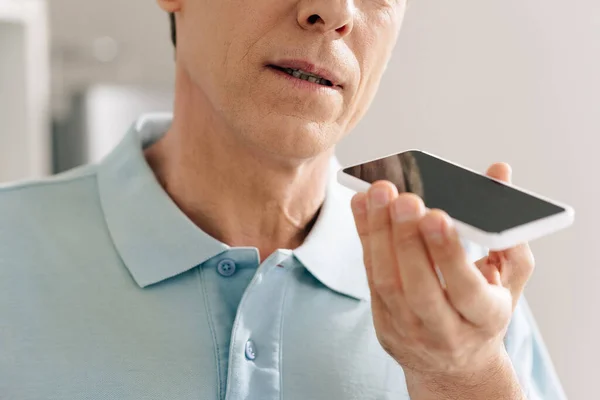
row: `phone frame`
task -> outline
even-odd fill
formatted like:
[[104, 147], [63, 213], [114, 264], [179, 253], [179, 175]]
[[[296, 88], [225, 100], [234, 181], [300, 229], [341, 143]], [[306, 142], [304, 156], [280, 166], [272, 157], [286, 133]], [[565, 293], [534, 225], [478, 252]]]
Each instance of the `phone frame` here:
[[549, 198], [488, 176], [434, 154], [418, 149], [412, 149], [390, 154], [386, 156], [379, 157], [344, 167], [337, 172], [337, 180], [342, 185], [358, 192], [367, 192], [371, 184], [344, 172], [345, 169], [407, 152], [420, 152], [481, 176], [518, 190], [526, 194], [557, 206], [563, 208], [563, 212], [546, 217], [508, 229], [498, 233], [488, 232], [475, 227], [452, 217], [459, 235], [491, 250], [499, 251], [514, 247], [519, 244], [532, 241], [541, 237], [554, 233], [571, 225], [574, 221], [575, 212], [573, 208], [565, 204]]

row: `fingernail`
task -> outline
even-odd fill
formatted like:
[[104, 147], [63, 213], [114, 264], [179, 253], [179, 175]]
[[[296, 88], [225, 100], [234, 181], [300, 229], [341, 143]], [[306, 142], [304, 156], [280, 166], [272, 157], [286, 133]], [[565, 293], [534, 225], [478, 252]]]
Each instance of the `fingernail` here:
[[377, 186], [372, 189], [370, 193], [370, 205], [376, 208], [380, 208], [388, 205], [390, 200], [390, 196], [389, 191], [387, 188]]
[[399, 197], [396, 201], [393, 208], [393, 219], [397, 222], [405, 222], [417, 219], [421, 214], [420, 204], [412, 199], [404, 197]]

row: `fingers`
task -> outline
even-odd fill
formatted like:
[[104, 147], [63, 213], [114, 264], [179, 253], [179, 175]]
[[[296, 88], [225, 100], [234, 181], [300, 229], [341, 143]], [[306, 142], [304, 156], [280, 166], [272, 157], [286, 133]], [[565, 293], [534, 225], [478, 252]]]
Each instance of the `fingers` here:
[[[460, 322], [460, 315], [449, 302], [437, 276], [433, 263], [419, 229], [419, 222], [426, 213], [422, 200], [418, 196], [407, 193], [398, 196], [394, 186], [386, 182], [375, 182], [367, 194], [358, 194], [353, 198], [352, 205], [355, 221], [363, 247], [372, 297], [380, 299], [389, 311], [409, 324], [413, 324], [418, 320], [443, 331]], [[367, 208], [365, 216], [365, 201]]]
[[448, 298], [453, 307], [467, 320], [476, 325], [481, 326], [489, 325], [491, 321], [498, 319], [504, 321], [507, 310], [507, 304], [510, 310], [510, 299], [507, 303], [506, 299], [499, 299], [498, 296], [507, 296], [493, 288], [504, 289], [500, 287], [490, 286], [485, 278], [475, 265], [469, 262], [464, 249], [450, 217], [445, 212], [438, 210], [433, 210], [424, 217], [419, 226], [426, 243], [433, 262], [438, 266], [445, 280]]
[[390, 183], [380, 181], [373, 184], [369, 191], [367, 200], [369, 236], [370, 259], [373, 266], [371, 276], [373, 288], [385, 303], [390, 310], [397, 309], [402, 294], [402, 286], [396, 260], [392, 250], [391, 220], [389, 214], [389, 203], [396, 198], [398, 193], [396, 187]]
[[[509, 288], [516, 302], [520, 296], [526, 284], [533, 272], [535, 265], [534, 257], [529, 245], [526, 242], [512, 248], [499, 252], [491, 252], [488, 258], [481, 261], [478, 265], [482, 271], [486, 270], [493, 274], [493, 270], [499, 271], [494, 275], [499, 275], [502, 285]], [[511, 183], [512, 177], [512, 168], [507, 163], [495, 163], [487, 169], [487, 175], [491, 177], [507, 183]]]
[[518, 301], [524, 289], [534, 270], [535, 262], [532, 252], [527, 244], [523, 244], [513, 248], [499, 252], [490, 252], [489, 256], [477, 261], [477, 267], [482, 271], [486, 270], [491, 271], [497, 276], [496, 282], [489, 282], [496, 285], [500, 285], [510, 290], [513, 300], [513, 308], [516, 307]]
[[458, 322], [459, 317], [447, 300], [419, 230], [419, 222], [426, 213], [425, 207], [422, 200], [416, 195], [407, 193], [399, 196], [393, 203], [390, 209], [392, 218], [393, 246], [398, 264], [406, 302], [410, 307], [424, 322], [442, 329], [447, 328], [449, 324]]
[[386, 307], [378, 294], [374, 289], [373, 285], [371, 255], [369, 234], [367, 200], [367, 193], [358, 193], [352, 198], [351, 205], [355, 223], [363, 251], [363, 261], [365, 266], [368, 283], [370, 288], [372, 309], [374, 318], [379, 318], [382, 313], [387, 313]]
[[[469, 261], [450, 217], [440, 210], [426, 211], [421, 199], [416, 195], [404, 193], [399, 196], [396, 187], [388, 181], [378, 181], [373, 184], [368, 192], [355, 195], [352, 201], [352, 208], [357, 229], [363, 247], [365, 264], [373, 301], [400, 320], [409, 324], [422, 323], [444, 330], [463, 319], [485, 329], [496, 329], [495, 324], [504, 324], [510, 317], [512, 295], [500, 282], [511, 277], [514, 287], [520, 287], [519, 282], [525, 282], [529, 278], [518, 278], [514, 268], [509, 273], [507, 260], [500, 261], [502, 255], [511, 254], [512, 260], [522, 263], [524, 258], [531, 254], [523, 246], [500, 253], [490, 253], [489, 261], [498, 260], [481, 266], [481, 271]], [[487, 171], [491, 176], [505, 181], [510, 179], [510, 167], [506, 164], [496, 164]], [[443, 276], [446, 287], [442, 288], [435, 269], [436, 265]]]

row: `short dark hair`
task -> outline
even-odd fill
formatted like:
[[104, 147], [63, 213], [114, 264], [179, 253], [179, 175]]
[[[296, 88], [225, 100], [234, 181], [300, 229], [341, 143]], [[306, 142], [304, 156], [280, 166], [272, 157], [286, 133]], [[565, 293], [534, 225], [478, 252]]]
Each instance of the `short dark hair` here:
[[169, 14], [170, 21], [171, 35], [171, 39], [174, 46], [176, 47], [177, 40], [176, 25], [176, 21], [174, 12]]

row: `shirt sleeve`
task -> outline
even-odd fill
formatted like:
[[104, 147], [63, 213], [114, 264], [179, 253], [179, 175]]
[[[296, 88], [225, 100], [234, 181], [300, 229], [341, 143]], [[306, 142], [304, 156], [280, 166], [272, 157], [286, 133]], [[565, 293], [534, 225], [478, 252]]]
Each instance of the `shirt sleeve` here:
[[505, 346], [524, 390], [529, 400], [563, 400], [567, 399], [547, 350], [530, 309], [525, 298], [521, 298], [515, 310], [505, 338]]

